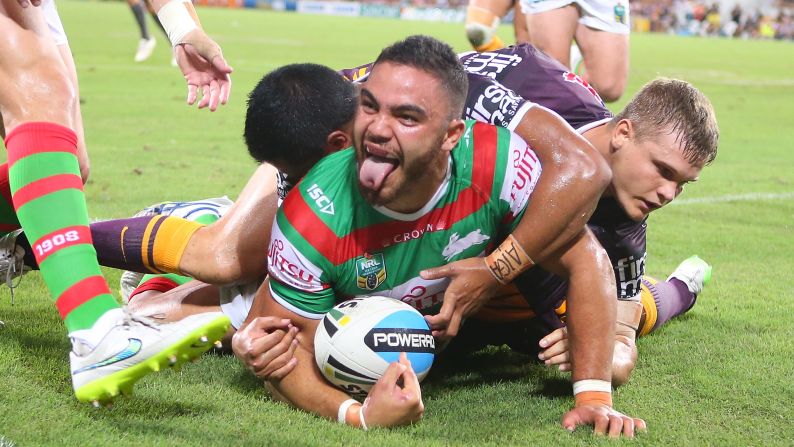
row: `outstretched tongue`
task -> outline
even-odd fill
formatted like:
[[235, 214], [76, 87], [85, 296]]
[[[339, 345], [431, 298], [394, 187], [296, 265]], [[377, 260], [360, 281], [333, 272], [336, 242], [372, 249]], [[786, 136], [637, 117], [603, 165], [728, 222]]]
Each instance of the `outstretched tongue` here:
[[385, 179], [396, 167], [396, 162], [386, 158], [370, 155], [362, 162], [359, 171], [359, 180], [362, 186], [370, 190], [379, 191]]

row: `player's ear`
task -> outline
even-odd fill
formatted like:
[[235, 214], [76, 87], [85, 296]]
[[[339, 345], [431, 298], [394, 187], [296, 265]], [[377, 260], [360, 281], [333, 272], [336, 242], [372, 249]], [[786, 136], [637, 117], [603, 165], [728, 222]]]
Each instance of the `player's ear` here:
[[611, 151], [614, 152], [619, 150], [628, 142], [634, 139], [635, 130], [632, 122], [627, 119], [621, 119], [613, 126], [611, 137]]
[[448, 152], [452, 150], [457, 144], [462, 136], [465, 129], [465, 124], [462, 119], [453, 119], [449, 124], [446, 133], [442, 142], [441, 149]]
[[335, 130], [329, 134], [326, 140], [326, 154], [336, 152], [349, 147], [352, 145], [352, 138], [350, 134], [342, 130]]

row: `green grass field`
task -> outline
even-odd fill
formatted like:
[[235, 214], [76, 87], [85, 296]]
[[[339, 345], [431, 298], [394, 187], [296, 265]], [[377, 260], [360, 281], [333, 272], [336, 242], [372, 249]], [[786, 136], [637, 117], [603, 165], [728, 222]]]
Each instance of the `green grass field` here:
[[[24, 276], [12, 307], [7, 288], [0, 289], [0, 317], [7, 325], [0, 332], [0, 446], [73, 445], [493, 445], [794, 445], [794, 323], [794, 147], [794, 45], [785, 42], [720, 40], [637, 35], [632, 37], [631, 72], [627, 96], [658, 74], [683, 78], [700, 87], [714, 102], [722, 131], [719, 157], [676, 204], [656, 213], [650, 218], [648, 272], [664, 276], [683, 258], [696, 253], [714, 265], [714, 278], [692, 311], [639, 342], [640, 358], [631, 383], [615, 392], [616, 408], [647, 420], [650, 430], [634, 441], [599, 441], [583, 428], [570, 435], [559, 426], [561, 416], [572, 404], [566, 378], [503, 350], [478, 353], [459, 370], [431, 377], [424, 387], [425, 418], [418, 426], [365, 433], [316, 418], [271, 401], [260, 385], [233, 357], [210, 355], [178, 372], [155, 374], [138, 383], [134, 397], [118, 400], [112, 409], [99, 410], [77, 403], [72, 394], [68, 363], [69, 340], [38, 274]], [[151, 60], [141, 64], [131, 62], [138, 37], [131, 14], [123, 3], [60, 2], [60, 9], [78, 66], [86, 131], [92, 162], [91, 179], [86, 189], [92, 218], [124, 217], [151, 203], [171, 199], [197, 199], [227, 194], [234, 198], [254, 168], [241, 139], [246, 94], [263, 73], [285, 63], [311, 61], [344, 68], [372, 60], [383, 46], [408, 34], [427, 33], [443, 39], [462, 51], [467, 49], [461, 25], [372, 19], [350, 19], [266, 12], [201, 9], [204, 26], [219, 41], [235, 71], [231, 103], [215, 113], [193, 110], [183, 104], [185, 89], [179, 72], [168, 64], [170, 56], [162, 38]], [[118, 272], [105, 270], [112, 285], [118, 284]]]

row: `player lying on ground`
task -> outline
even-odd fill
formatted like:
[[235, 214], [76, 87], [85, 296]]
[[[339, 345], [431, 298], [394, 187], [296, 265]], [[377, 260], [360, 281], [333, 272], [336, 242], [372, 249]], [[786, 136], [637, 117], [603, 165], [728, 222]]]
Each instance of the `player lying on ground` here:
[[[499, 91], [490, 77], [481, 78], [487, 82], [482, 83], [478, 73], [489, 74], [488, 68], [503, 68], [496, 77], [520, 90], [525, 97], [535, 93], [539, 100], [559, 111], [571, 124], [581, 128], [586, 138], [593, 142], [608, 161], [618, 145], [601, 135], [618, 124], [619, 119], [602, 119], [610, 114], [584, 84], [569, 77], [563, 68], [528, 46], [523, 49], [506, 49], [497, 54], [486, 54], [469, 59], [464, 56], [464, 64], [470, 71], [470, 92], [467, 104], [479, 105], [479, 117], [521, 116], [515, 112], [525, 107], [524, 101], [518, 101], [502, 113], [487, 109], [488, 104], [477, 92], [494, 91], [505, 92], [495, 98], [517, 96], [503, 88]], [[606, 197], [601, 202], [590, 224], [609, 253], [621, 286], [620, 305], [629, 315], [618, 328], [625, 330], [627, 325], [645, 334], [692, 306], [709, 268], [705, 263], [693, 261], [682, 264], [667, 282], [658, 282], [646, 277], [642, 288], [635, 287], [644, 271], [644, 262], [628, 263], [629, 259], [645, 260], [645, 219], [635, 223], [615, 201]], [[665, 128], [669, 123], [649, 123], [648, 116], [637, 115], [636, 110], [651, 102], [659, 104], [659, 108], [673, 110], [679, 102], [698, 104], [695, 108], [670, 114], [671, 123], [689, 119], [691, 115], [704, 114], [707, 130], [716, 138], [712, 112], [703, 95], [687, 83], [672, 81], [655, 81], [641, 91], [627, 108], [621, 120], [634, 119], [643, 137], [659, 146], [659, 127]], [[301, 174], [304, 160], [320, 157], [300, 152], [300, 147], [273, 144], [255, 124], [269, 121], [256, 106], [267, 96], [265, 85], [272, 91], [278, 91], [277, 85], [266, 82], [270, 74], [252, 94], [249, 111], [249, 124], [246, 136], [252, 148], [275, 147], [274, 152], [255, 155], [260, 159], [276, 158], [288, 172]], [[542, 271], [536, 281], [543, 287], [530, 295], [545, 306], [534, 323], [543, 324], [530, 333], [544, 335], [539, 329], [551, 330], [563, 324], [554, 311], [562, 306], [566, 283]], [[636, 351], [632, 332], [616, 340], [612, 379], [616, 383], [625, 383], [634, 365]], [[551, 345], [541, 354], [548, 364], [560, 363], [563, 369], [567, 368], [567, 355], [561, 330], [544, 339]], [[525, 325], [528, 315], [524, 305], [505, 315], [504, 308], [481, 313], [477, 318], [510, 322], [507, 326]], [[537, 335], [530, 340], [493, 338], [493, 343], [519, 345], [527, 352], [527, 344], [537, 350]], [[707, 138], [700, 149], [708, 153], [716, 142]], [[244, 312], [231, 320], [241, 322], [248, 314], [249, 305], [243, 307]], [[624, 176], [631, 171], [624, 166], [614, 170], [616, 176]], [[328, 138], [346, 138], [346, 132], [334, 132]], [[330, 84], [316, 87], [322, 91], [336, 91]], [[365, 76], [366, 70], [357, 69], [347, 72]], [[683, 139], [691, 142], [694, 126]], [[639, 304], [642, 298], [642, 316], [636, 314]], [[506, 126], [522, 128], [508, 122], [498, 121]], [[170, 300], [163, 300], [162, 307], [169, 307]], [[521, 60], [518, 64], [505, 63], [514, 59]], [[325, 153], [318, 145], [314, 153]], [[213, 296], [207, 304], [216, 306]], [[640, 165], [656, 162], [651, 158]], [[532, 74], [526, 80], [520, 73]], [[182, 299], [171, 294], [177, 303]], [[625, 184], [616, 179], [615, 186]], [[657, 181], [661, 179], [661, 173], [656, 173]], [[468, 328], [479, 327], [470, 322]], [[504, 330], [492, 330], [499, 335]], [[552, 344], [553, 339], [563, 344]], [[654, 163], [651, 168], [659, 169]]]
[[[8, 151], [8, 163], [0, 168], [0, 211], [3, 217], [2, 232], [10, 232], [12, 241], [20, 226], [24, 228], [34, 247], [33, 254], [72, 340], [71, 365], [73, 386], [78, 400], [99, 403], [110, 401], [121, 392], [130, 393], [134, 382], [149, 372], [193, 358], [206, 351], [228, 326], [228, 318], [219, 314], [196, 315], [177, 323], [159, 326], [148, 320], [125, 313], [112, 296], [98, 266], [90, 235], [83, 186], [87, 171], [87, 158], [83, 144], [74, 65], [54, 5], [46, 3], [44, 8], [32, 7], [28, 1], [2, 0], [0, 4], [0, 52], [3, 56], [0, 60], [0, 131]], [[228, 94], [228, 68], [217, 45], [200, 29], [184, 4], [171, 4], [158, 0], [157, 8], [170, 16], [177, 53], [189, 87], [189, 103], [195, 101], [196, 87], [207, 87], [199, 106], [217, 107], [218, 98]], [[0, 264], [8, 272], [18, 269], [13, 243], [3, 243]]]
[[[377, 294], [405, 300], [426, 314], [433, 311], [449, 282], [447, 278], [425, 280], [418, 273], [423, 269], [494, 250], [492, 257], [516, 270], [529, 261], [512, 236], [500, 243], [503, 237], [525, 222], [521, 220], [540, 171], [540, 164], [524, 140], [500, 127], [460, 120], [467, 91], [466, 73], [449, 47], [431, 38], [415, 36], [383, 50], [362, 92], [353, 132], [354, 148], [332, 154], [315, 165], [286, 199], [273, 226], [268, 268], [269, 278], [258, 291], [263, 315], [288, 317], [298, 329], [297, 366], [281, 380], [268, 382], [276, 393], [298, 407], [329, 418], [336, 416], [348, 396], [325, 382], [312, 360], [314, 330], [325, 312], [345, 298]], [[580, 424], [596, 425], [597, 432], [632, 436], [639, 421], [611, 409], [611, 363], [614, 317], [614, 285], [605, 254], [588, 230], [583, 232], [565, 247], [547, 258], [542, 264], [571, 278], [568, 317], [576, 406], [563, 417], [563, 424], [571, 429]], [[396, 365], [405, 384], [404, 389], [386, 382], [389, 372], [375, 385], [363, 406], [353, 404], [346, 416], [353, 425], [391, 426], [417, 421], [424, 412], [420, 392], [410, 365]], [[518, 254], [521, 259], [507, 259], [503, 253]], [[411, 295], [418, 287], [425, 292], [420, 296]], [[423, 229], [413, 238], [412, 230]]]

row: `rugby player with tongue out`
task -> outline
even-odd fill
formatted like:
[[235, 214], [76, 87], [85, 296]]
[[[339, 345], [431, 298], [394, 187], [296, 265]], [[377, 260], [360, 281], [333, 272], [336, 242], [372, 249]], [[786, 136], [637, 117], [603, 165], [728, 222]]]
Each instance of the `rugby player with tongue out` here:
[[[353, 136], [358, 166], [359, 188], [363, 196], [369, 203], [402, 213], [413, 213], [429, 202], [442, 184], [449, 164], [449, 154], [462, 136], [464, 125], [461, 119], [450, 119], [448, 111], [460, 109], [463, 104], [448, 104], [451, 100], [440, 100], [432, 97], [443, 90], [439, 80], [430, 73], [385, 61], [379, 69], [382, 75], [371, 79], [363, 85], [360, 94], [360, 106], [355, 120]], [[376, 98], [372, 91], [380, 91]], [[386, 89], [379, 84], [390, 85]]]

